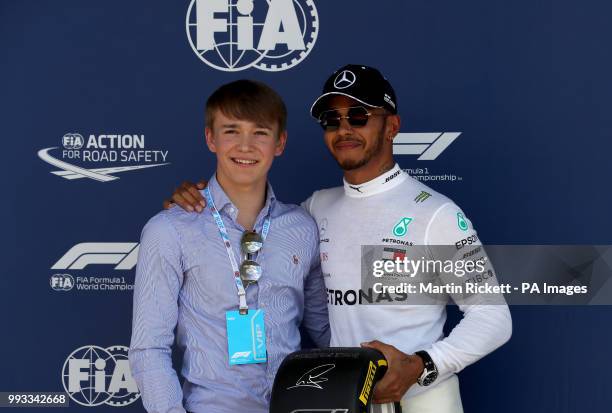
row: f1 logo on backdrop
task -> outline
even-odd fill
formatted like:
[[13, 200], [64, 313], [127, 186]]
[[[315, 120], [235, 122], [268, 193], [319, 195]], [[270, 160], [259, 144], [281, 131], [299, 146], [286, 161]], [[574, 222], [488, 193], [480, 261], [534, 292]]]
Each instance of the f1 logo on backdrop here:
[[190, 45], [200, 60], [215, 69], [231, 72], [244, 70], [252, 67], [266, 71], [282, 71], [295, 66], [305, 59], [315, 45], [319, 29], [318, 13], [313, 0], [192, 0], [187, 10], [186, 23], [186, 32]]
[[[126, 292], [134, 291], [134, 282], [132, 276], [129, 272], [135, 268], [137, 262], [139, 247], [139, 243], [133, 242], [107, 242], [101, 243], [89, 242], [74, 244], [50, 269], [61, 271], [50, 275], [50, 286], [55, 291], [67, 292], [74, 289], [81, 292], [103, 293]], [[63, 271], [78, 272], [74, 276]], [[88, 271], [88, 269], [90, 265], [96, 270]]]
[[[74, 246], [63, 255], [51, 268], [54, 270], [81, 270], [90, 265], [110, 264], [115, 265], [115, 270], [131, 270], [136, 266], [139, 246], [139, 244], [134, 242], [114, 243], [80, 243]], [[57, 285], [61, 281], [55, 281]]]
[[460, 136], [461, 132], [437, 132], [433, 133], [398, 133], [393, 142], [393, 154], [398, 155], [420, 155], [418, 160], [434, 160]]
[[62, 370], [62, 381], [64, 389], [72, 400], [82, 406], [91, 407], [106, 405], [117, 407], [129, 405], [140, 397], [139, 391], [130, 371], [128, 357], [128, 346], [113, 346], [106, 348], [93, 345], [86, 345], [75, 350], [67, 357]]

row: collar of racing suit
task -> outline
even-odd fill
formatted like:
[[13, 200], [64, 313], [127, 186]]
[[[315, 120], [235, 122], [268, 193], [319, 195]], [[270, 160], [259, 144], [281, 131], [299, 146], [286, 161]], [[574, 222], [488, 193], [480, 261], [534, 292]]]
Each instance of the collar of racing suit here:
[[407, 179], [407, 173], [402, 170], [397, 163], [396, 163], [392, 169], [367, 182], [357, 185], [353, 185], [349, 183], [344, 178], [344, 187], [345, 195], [355, 198], [361, 198], [371, 196], [391, 189], [399, 185]]

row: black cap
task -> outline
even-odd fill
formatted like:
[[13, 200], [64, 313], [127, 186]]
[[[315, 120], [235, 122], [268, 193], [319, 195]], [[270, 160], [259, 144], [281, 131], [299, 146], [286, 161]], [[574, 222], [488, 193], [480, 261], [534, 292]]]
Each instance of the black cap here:
[[330, 96], [339, 95], [346, 96], [355, 100], [369, 107], [381, 107], [386, 109], [395, 115], [397, 112], [397, 104], [395, 92], [390, 84], [384, 76], [375, 68], [362, 65], [355, 65], [351, 64], [338, 69], [325, 83], [322, 94], [316, 100], [312, 106], [310, 112], [313, 117], [318, 119], [322, 111], [327, 109], [326, 105]]

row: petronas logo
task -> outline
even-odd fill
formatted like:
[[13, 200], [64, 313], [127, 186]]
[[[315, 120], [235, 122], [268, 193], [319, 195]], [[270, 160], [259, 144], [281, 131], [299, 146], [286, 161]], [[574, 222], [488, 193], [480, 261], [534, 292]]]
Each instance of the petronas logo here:
[[393, 229], [393, 233], [395, 236], [402, 237], [406, 235], [407, 233], [407, 229], [408, 225], [413, 219], [408, 217], [404, 217], [395, 225]]
[[462, 231], [467, 231], [468, 227], [468, 225], [462, 213], [457, 213], [457, 222], [459, 229], [464, 230]]
[[430, 196], [431, 198], [431, 194], [425, 191], [423, 191], [413, 200], [417, 203], [423, 202], [429, 198]]

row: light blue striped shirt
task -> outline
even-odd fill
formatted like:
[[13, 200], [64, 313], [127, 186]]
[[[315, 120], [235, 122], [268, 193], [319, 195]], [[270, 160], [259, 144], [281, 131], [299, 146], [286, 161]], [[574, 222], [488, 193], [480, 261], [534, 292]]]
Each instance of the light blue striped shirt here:
[[[257, 259], [262, 266], [264, 274], [258, 283], [247, 288], [247, 303], [251, 309], [257, 308], [265, 310], [265, 327], [268, 363], [229, 366], [228, 356], [225, 312], [238, 309], [238, 296], [228, 256], [209, 208], [200, 214], [188, 213], [177, 207], [159, 213], [149, 220], [142, 232], [135, 283], [132, 336], [129, 357], [131, 372], [140, 389], [144, 406], [148, 412], [230, 412], [267, 412], [273, 380], [280, 363], [287, 354], [300, 349], [299, 325], [303, 326], [318, 346], [329, 346], [329, 328], [325, 289], [320, 267], [318, 231], [315, 222], [305, 210], [295, 205], [287, 205], [276, 200], [272, 188], [268, 185], [265, 205], [256, 220], [255, 229], [260, 232], [266, 214], [271, 213], [271, 228]], [[236, 257], [240, 257], [240, 239], [244, 229], [237, 221], [238, 212], [213, 176], [209, 183], [212, 197], [225, 223]], [[171, 347], [175, 339], [175, 327], [177, 345], [185, 352], [181, 373], [185, 380], [182, 389], [171, 361]]]

